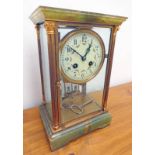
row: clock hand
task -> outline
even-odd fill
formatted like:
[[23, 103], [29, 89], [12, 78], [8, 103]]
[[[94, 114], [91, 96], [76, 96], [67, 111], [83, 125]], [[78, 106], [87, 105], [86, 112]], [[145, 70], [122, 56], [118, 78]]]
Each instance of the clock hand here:
[[74, 49], [70, 46], [69, 45], [67, 46], [73, 50], [73, 52], [74, 52], [78, 54], [81, 58], [82, 59], [83, 58], [81, 54], [79, 53]]
[[91, 44], [90, 42], [88, 49], [87, 47], [86, 52], [82, 59], [84, 60], [82, 61], [86, 60], [86, 57], [87, 55], [90, 51], [91, 45], [92, 47], [92, 41], [91, 39]]

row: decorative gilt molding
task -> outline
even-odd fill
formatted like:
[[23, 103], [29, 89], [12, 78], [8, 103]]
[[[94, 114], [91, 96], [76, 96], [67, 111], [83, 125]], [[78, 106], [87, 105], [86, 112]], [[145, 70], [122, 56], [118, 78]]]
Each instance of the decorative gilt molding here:
[[57, 83], [56, 81], [56, 85], [59, 89], [60, 87], [60, 91], [62, 89], [61, 82], [59, 80]]
[[56, 27], [55, 23], [54, 23], [50, 21], [45, 21], [44, 25], [47, 32], [47, 34], [54, 34], [55, 32], [55, 27]]
[[115, 26], [114, 29], [114, 35], [115, 37], [117, 32], [120, 28], [120, 26]]

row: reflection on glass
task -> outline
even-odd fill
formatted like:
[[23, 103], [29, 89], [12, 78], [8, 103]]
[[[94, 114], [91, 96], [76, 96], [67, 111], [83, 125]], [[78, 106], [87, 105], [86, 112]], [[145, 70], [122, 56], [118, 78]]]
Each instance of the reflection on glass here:
[[105, 53], [107, 54], [109, 51], [110, 38], [111, 32], [111, 28], [107, 28], [93, 27], [93, 29], [92, 30], [98, 33], [104, 42], [105, 48]]
[[43, 24], [41, 25], [40, 26], [40, 34], [41, 50], [41, 58], [42, 64], [43, 80], [44, 86], [45, 98], [46, 106], [50, 116], [51, 116], [51, 102], [52, 98], [51, 97], [50, 82], [50, 75], [49, 64], [48, 49], [47, 36], [46, 31]]

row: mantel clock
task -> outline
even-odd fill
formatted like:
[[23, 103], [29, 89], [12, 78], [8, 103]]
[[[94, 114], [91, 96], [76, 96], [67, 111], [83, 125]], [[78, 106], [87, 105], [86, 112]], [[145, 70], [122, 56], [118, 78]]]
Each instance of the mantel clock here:
[[96, 13], [71, 10], [56, 8], [40, 6], [32, 13], [30, 18], [36, 27], [37, 35], [41, 78], [42, 88], [42, 104], [39, 109], [44, 126], [50, 142], [51, 149], [53, 151], [65, 145], [71, 141], [96, 129], [103, 128], [109, 125], [111, 121], [111, 116], [107, 109], [107, 102], [110, 78], [116, 34], [120, 26], [127, 18], [125, 17], [108, 15]]

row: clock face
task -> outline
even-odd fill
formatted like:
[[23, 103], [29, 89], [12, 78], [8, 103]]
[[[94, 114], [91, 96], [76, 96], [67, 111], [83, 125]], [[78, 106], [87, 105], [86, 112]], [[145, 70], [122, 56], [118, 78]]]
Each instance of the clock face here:
[[60, 62], [62, 73], [62, 74], [67, 81], [74, 83], [84, 83], [95, 77], [100, 70], [103, 64], [104, 58], [104, 54], [105, 50], [103, 41], [102, 40], [99, 35], [95, 32], [90, 30], [76, 30], [69, 33], [69, 34], [65, 36], [61, 43], [60, 52]]

